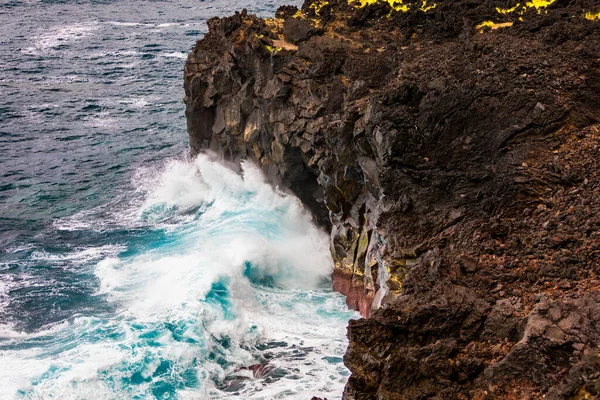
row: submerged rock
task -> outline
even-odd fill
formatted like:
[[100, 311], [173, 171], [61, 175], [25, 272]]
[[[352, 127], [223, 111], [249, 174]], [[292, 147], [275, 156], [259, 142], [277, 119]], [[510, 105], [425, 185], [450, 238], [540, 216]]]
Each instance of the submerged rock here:
[[335, 260], [334, 285], [366, 319], [349, 323], [350, 346], [344, 360], [352, 373], [344, 395], [346, 399], [532, 399], [594, 398], [599, 395], [598, 346], [600, 342], [600, 221], [597, 215], [600, 203], [600, 21], [592, 17], [599, 7], [595, 0], [562, 0], [513, 4], [504, 0], [416, 2], [307, 1], [300, 11], [292, 7], [280, 8], [275, 19], [260, 19], [243, 11], [229, 18], [209, 20], [209, 33], [196, 44], [185, 65], [186, 114], [192, 153], [209, 149], [232, 161], [252, 159], [275, 185], [291, 189], [313, 214], [318, 225], [331, 232], [331, 249]]

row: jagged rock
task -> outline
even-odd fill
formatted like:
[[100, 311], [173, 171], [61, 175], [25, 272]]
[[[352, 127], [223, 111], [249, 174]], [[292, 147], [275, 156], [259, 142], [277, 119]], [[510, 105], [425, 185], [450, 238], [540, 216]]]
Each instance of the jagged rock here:
[[284, 25], [283, 36], [285, 40], [289, 42], [294, 44], [298, 44], [307, 40], [312, 36], [320, 32], [313, 22], [309, 20], [293, 18], [294, 17], [290, 17], [285, 20]]
[[558, 0], [539, 10], [529, 3], [521, 2], [512, 13], [497, 11], [517, 5], [503, 0], [440, 0], [436, 2], [403, 1], [408, 11], [398, 11], [385, 1], [361, 7], [343, 0], [307, 1], [299, 14], [295, 8], [280, 8], [275, 20], [264, 20], [243, 12], [228, 18], [209, 20], [209, 31], [190, 53], [185, 68], [186, 115], [192, 153], [210, 149], [232, 161], [251, 158], [274, 184], [291, 189], [313, 214], [318, 225], [331, 232], [331, 245], [336, 264], [332, 283], [366, 319], [351, 322], [348, 331], [350, 345], [344, 361], [352, 373], [344, 395], [346, 399], [548, 399], [593, 398], [599, 393], [597, 347], [599, 343], [600, 187], [600, 21], [583, 18], [586, 12], [596, 12], [597, 0]]

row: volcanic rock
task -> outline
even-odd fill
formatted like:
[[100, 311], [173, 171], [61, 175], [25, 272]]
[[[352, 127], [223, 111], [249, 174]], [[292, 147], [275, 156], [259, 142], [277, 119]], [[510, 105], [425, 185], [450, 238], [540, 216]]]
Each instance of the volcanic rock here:
[[579, 399], [600, 397], [600, 216], [600, 20], [597, 0], [544, 0], [521, 3], [503, 0], [465, 0], [356, 2], [307, 0], [301, 9], [281, 8], [274, 19], [260, 19], [244, 11], [231, 17], [209, 20], [209, 33], [192, 49], [185, 67], [186, 115], [192, 153], [211, 150], [234, 163], [246, 158], [256, 163], [274, 185], [289, 189], [301, 199], [321, 227], [331, 233], [331, 246], [335, 261], [334, 285], [365, 318], [350, 322], [348, 333], [350, 344], [344, 361], [352, 373], [344, 394], [344, 399]]

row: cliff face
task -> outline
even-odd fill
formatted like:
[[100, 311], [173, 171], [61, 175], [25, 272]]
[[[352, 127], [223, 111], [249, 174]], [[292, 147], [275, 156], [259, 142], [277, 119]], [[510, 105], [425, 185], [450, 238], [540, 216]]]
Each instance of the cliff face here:
[[259, 165], [273, 183], [289, 188], [304, 202], [324, 229], [330, 230], [336, 267], [333, 284], [367, 319], [351, 321], [348, 332], [350, 345], [344, 361], [352, 373], [345, 392], [346, 399], [499, 398], [593, 398], [600, 395], [600, 280], [600, 219], [597, 214], [600, 201], [600, 17], [596, 0], [536, 0], [516, 6], [509, 1], [448, 0], [431, 3], [307, 1], [301, 10], [284, 6], [268, 21], [245, 13], [209, 21], [209, 32], [194, 48], [185, 66], [186, 114], [192, 152], [210, 149], [233, 161], [248, 157]]

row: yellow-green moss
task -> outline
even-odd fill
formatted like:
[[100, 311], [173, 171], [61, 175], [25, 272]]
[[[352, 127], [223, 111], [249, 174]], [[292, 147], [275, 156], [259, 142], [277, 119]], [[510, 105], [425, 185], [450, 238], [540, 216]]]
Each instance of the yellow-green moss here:
[[348, 253], [345, 258], [342, 262], [344, 266], [349, 266], [349, 269], [353, 269], [355, 262], [354, 257], [356, 252], [356, 248], [358, 243], [358, 237], [357, 239], [353, 241]]
[[522, 14], [526, 12], [528, 8], [534, 8], [540, 13], [541, 11], [557, 1], [558, 0], [531, 0], [524, 4], [518, 3], [514, 6], [509, 8], [503, 8], [497, 7], [496, 11], [501, 14], [508, 15], [506, 14], [517, 13]]
[[265, 45], [265, 48], [270, 52], [278, 51], [278, 52], [282, 50], [282, 48], [280, 47], [274, 47], [269, 45]]
[[[410, 8], [409, 4], [404, 4], [404, 0], [348, 0], [348, 4], [359, 3], [358, 7], [361, 8], [370, 5], [384, 2], [389, 4], [392, 10], [392, 11], [403, 12], [408, 12]], [[423, 12], [426, 12], [433, 9], [437, 7], [437, 3], [429, 4], [427, 0], [423, 0], [421, 6], [417, 9]]]
[[520, 3], [517, 3], [514, 7], [510, 8], [503, 8], [497, 7], [496, 10], [498, 13], [503, 14], [509, 14], [514, 12], [518, 10], [520, 6]]
[[353, 272], [353, 266], [352, 264], [348, 264], [343, 260], [341, 261], [337, 261], [335, 264], [334, 269], [339, 270], [345, 270], [351, 272]]
[[426, 12], [437, 7], [437, 3], [433, 3], [432, 5], [428, 5], [426, 0], [423, 0], [423, 2], [420, 8], [421, 11]]
[[325, 0], [326, 1], [317, 1], [311, 4], [309, 8], [312, 9], [314, 9], [315, 13], [320, 16], [320, 12], [322, 9], [324, 7], [330, 4], [329, 3], [329, 2]]
[[[382, 2], [387, 2], [393, 10], [397, 11], [406, 12], [409, 10], [409, 6], [404, 4], [403, 5], [403, 0], [358, 0], [359, 4], [360, 3], [359, 7], [365, 7], [365, 6], [374, 4]], [[348, 0], [349, 3], [353, 3], [356, 1], [352, 0]]]
[[400, 277], [396, 276], [391, 276], [386, 283], [386, 286], [393, 292], [399, 293], [402, 289], [402, 285], [403, 281]]
[[536, 8], [539, 12], [541, 8], [546, 8], [557, 1], [558, 0], [532, 0], [525, 4], [525, 6], [531, 8]]
[[388, 2], [393, 10], [401, 12], [406, 12], [409, 10], [409, 6], [404, 4], [402, 0], [395, 1], [393, 0], [388, 0]]
[[357, 251], [356, 255], [355, 264], [366, 254], [369, 242], [368, 234], [366, 226], [366, 221], [363, 227], [359, 236], [358, 243]]
[[363, 271], [359, 269], [354, 269], [353, 272], [353, 279], [360, 281], [363, 281], [364, 279], [364, 271]]
[[407, 262], [406, 264], [406, 259], [392, 259], [386, 263], [386, 267], [390, 276], [398, 272], [399, 271], [404, 271], [406, 268]]
[[492, 30], [494, 30], [502, 28], [509, 27], [513, 25], [513, 22], [496, 23], [492, 21], [485, 21], [480, 24], [476, 26], [476, 29], [481, 32], [485, 28], [489, 28]]
[[592, 21], [596, 20], [600, 20], [600, 11], [599, 11], [595, 13], [593, 12], [588, 12], [583, 16], [587, 19]]

